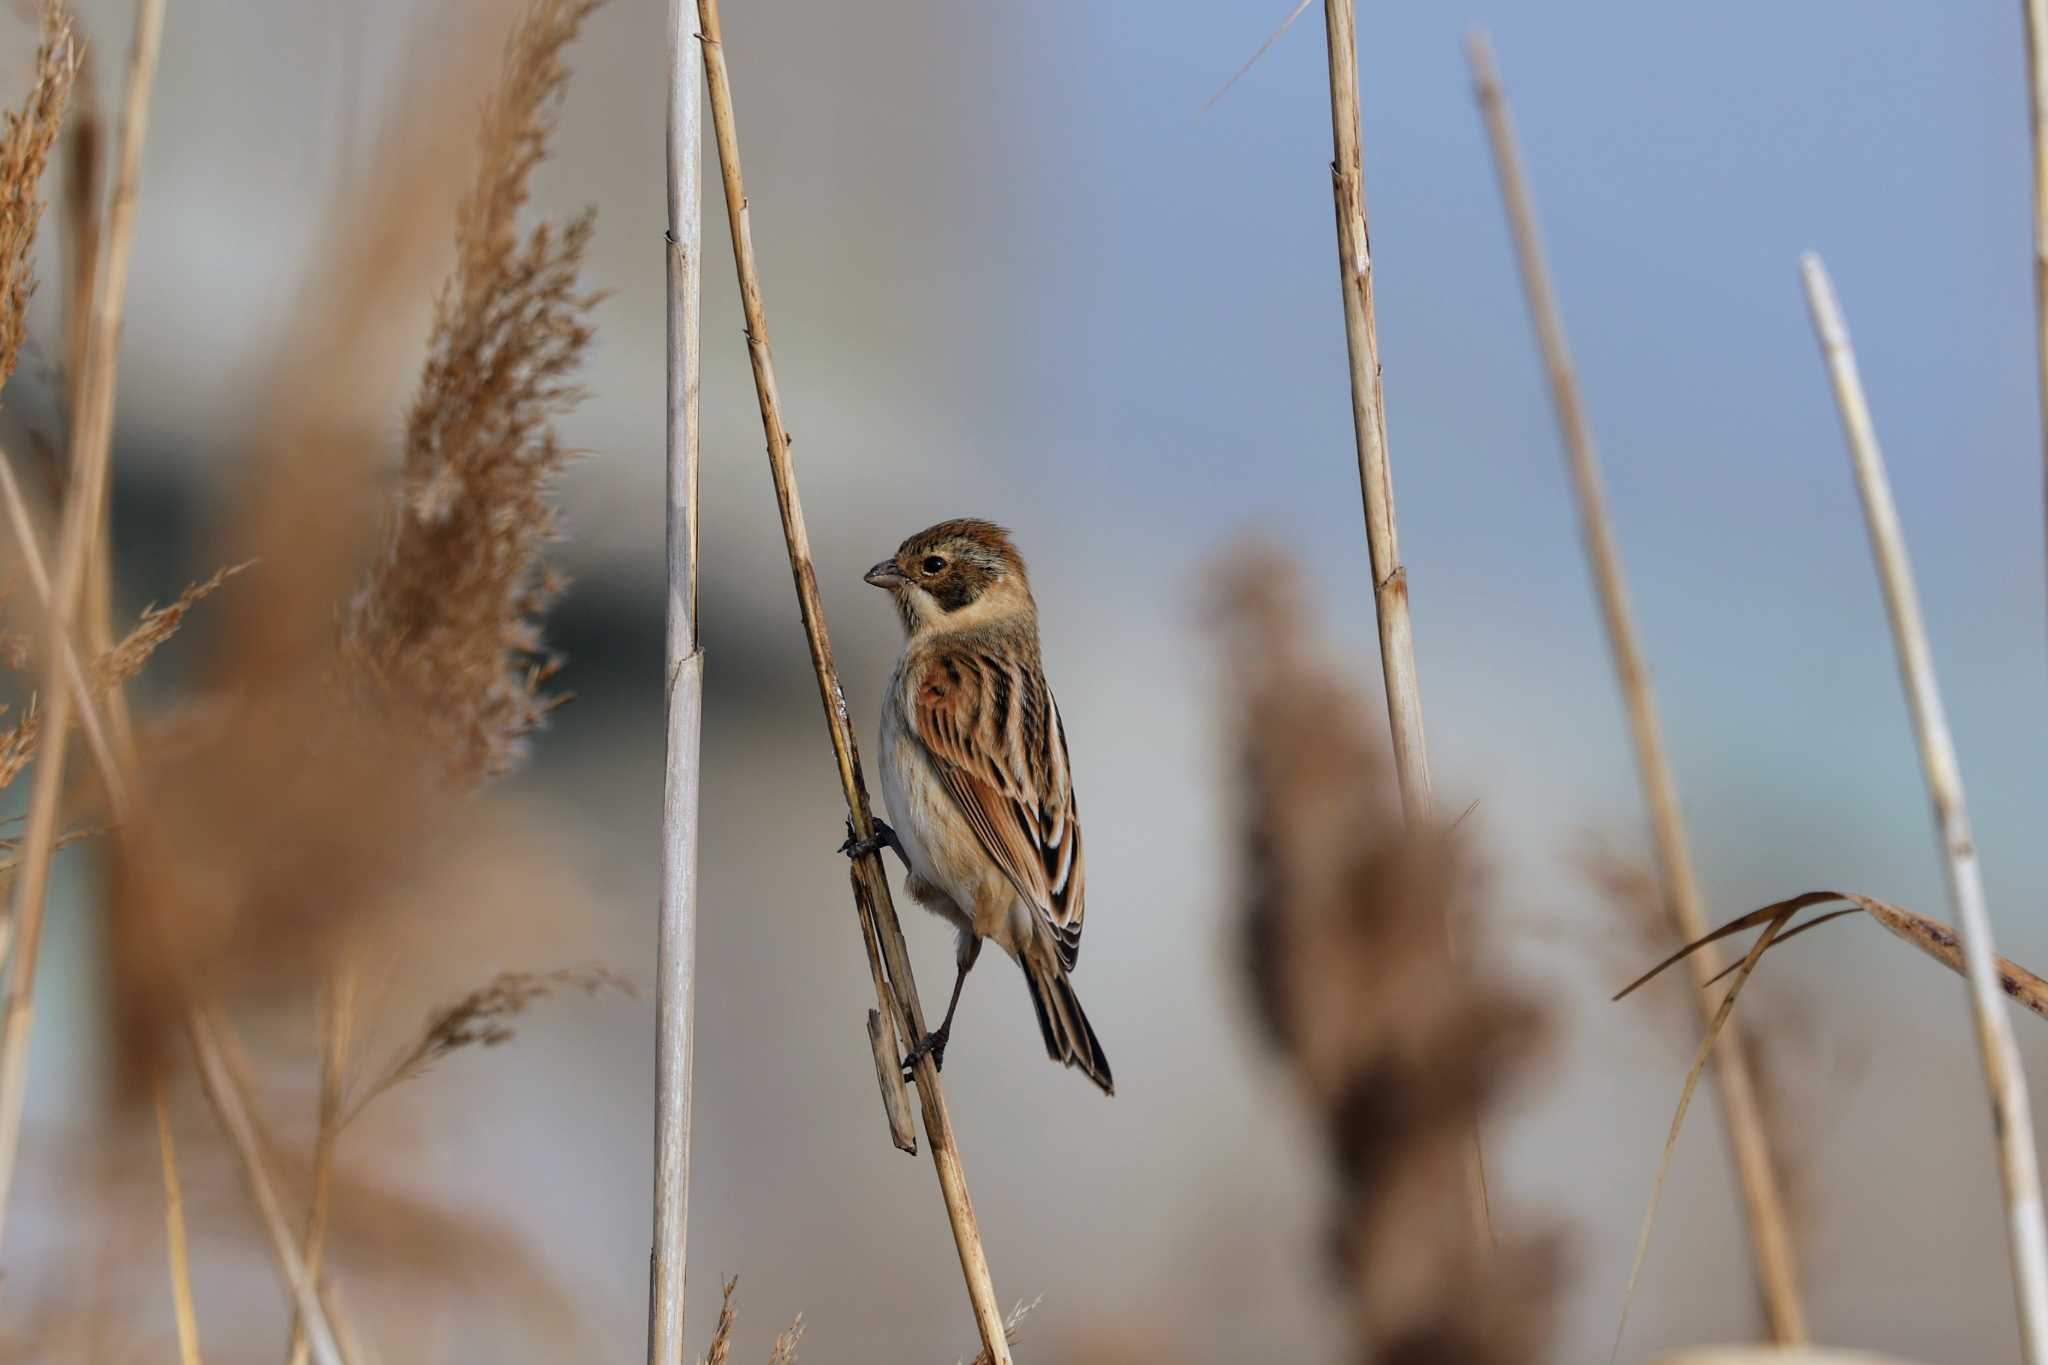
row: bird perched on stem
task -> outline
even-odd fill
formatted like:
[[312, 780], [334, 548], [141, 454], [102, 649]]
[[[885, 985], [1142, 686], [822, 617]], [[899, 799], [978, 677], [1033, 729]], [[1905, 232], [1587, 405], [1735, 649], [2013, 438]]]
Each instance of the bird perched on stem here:
[[895, 555], [872, 566], [865, 581], [891, 593], [908, 637], [883, 703], [881, 766], [885, 802], [895, 828], [883, 826], [870, 845], [847, 845], [855, 855], [893, 844], [909, 868], [908, 893], [957, 928], [956, 979], [944, 1021], [912, 1051], [941, 1062], [961, 990], [985, 940], [993, 939], [1021, 966], [1050, 1057], [1085, 1072], [1105, 1093], [1114, 1093], [1110, 1065], [1070, 983], [1083, 928], [1085, 867], [1063, 724], [1041, 668], [1037, 610], [1023, 562], [1005, 530], [985, 520], [960, 519], [940, 523], [905, 540]]

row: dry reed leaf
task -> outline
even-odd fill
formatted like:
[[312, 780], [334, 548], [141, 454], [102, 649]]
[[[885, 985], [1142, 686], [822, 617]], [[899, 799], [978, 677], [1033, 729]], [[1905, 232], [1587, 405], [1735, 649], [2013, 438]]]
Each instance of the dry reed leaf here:
[[1462, 832], [1442, 827], [1407, 829], [1388, 764], [1365, 726], [1370, 704], [1341, 672], [1318, 657], [1300, 611], [1307, 592], [1291, 565], [1269, 554], [1247, 552], [1222, 571], [1224, 641], [1236, 690], [1234, 735], [1247, 844], [1244, 927], [1246, 976], [1264, 1029], [1295, 1071], [1329, 1141], [1336, 1195], [1332, 1227], [1340, 1267], [1350, 1284], [1362, 1359], [1375, 1362], [1524, 1361], [1549, 1334], [1562, 1258], [1554, 1238], [1540, 1236], [1485, 1249], [1464, 1221], [1445, 1212], [1465, 1202], [1466, 1148], [1474, 1120], [1533, 1057], [1546, 1021], [1531, 999], [1483, 965], [1469, 942], [1455, 964], [1447, 949], [1448, 926], [1472, 920], [1481, 880]]
[[[1825, 890], [1809, 892], [1744, 915], [1681, 948], [1614, 996], [1617, 1001], [1705, 945], [1786, 914], [1834, 901], [1850, 902], [1849, 908], [1832, 911], [1775, 936], [1773, 947], [1826, 924], [1859, 913], [1865, 913], [1897, 937], [1960, 975], [1965, 973], [1956, 931], [1944, 922], [1859, 893]], [[2048, 1018], [2048, 981], [2003, 955], [1995, 958], [2001, 990], [2039, 1017]]]
[[4, 130], [0, 130], [0, 386], [13, 375], [25, 339], [28, 307], [35, 288], [31, 250], [46, 202], [42, 196], [41, 180], [61, 128], [81, 59], [68, 9], [53, 0], [43, 7], [34, 79], [22, 106], [5, 114]]
[[136, 624], [125, 637], [100, 656], [93, 666], [93, 682], [103, 690], [122, 685], [138, 674], [152, 654], [179, 629], [190, 610], [231, 578], [250, 567], [250, 560], [218, 569], [209, 579], [189, 585], [171, 604], [162, 607], [152, 604], [144, 610]]
[[[1662, 1152], [1631, 1265], [1610, 1359], [1617, 1359], [1666, 1178], [1687, 1111], [1714, 1044], [1729, 1017], [1742, 987], [1751, 977], [1760, 958], [1799, 907], [1789, 902], [1766, 908], [1775, 912], [1766, 921], [1761, 935], [1735, 969], [1734, 979], [1719, 1005], [1689, 1068]], [[1622, 996], [1644, 983], [1642, 978], [1622, 992]]]
[[480, 138], [481, 166], [457, 213], [456, 270], [438, 298], [428, 360], [407, 423], [401, 490], [381, 556], [347, 614], [343, 645], [352, 671], [371, 689], [398, 694], [425, 720], [455, 779], [469, 783], [506, 772], [524, 756], [526, 740], [557, 701], [543, 691], [559, 662], [543, 645], [539, 620], [564, 583], [539, 554], [556, 533], [549, 488], [568, 458], [552, 424], [582, 396], [572, 379], [593, 336], [588, 314], [601, 296], [579, 289], [579, 274], [595, 223], [592, 213], [519, 232], [531, 174], [546, 155], [568, 75], [561, 55], [598, 0], [535, 0], [508, 40], [502, 83], [486, 106]]

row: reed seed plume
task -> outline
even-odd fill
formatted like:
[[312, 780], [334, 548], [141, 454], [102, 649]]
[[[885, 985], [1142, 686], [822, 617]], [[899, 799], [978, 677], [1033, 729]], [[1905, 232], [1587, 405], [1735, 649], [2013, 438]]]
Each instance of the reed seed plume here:
[[189, 585], [167, 606], [151, 605], [144, 610], [134, 627], [94, 663], [93, 680], [102, 690], [118, 687], [136, 676], [156, 650], [176, 633], [193, 607], [219, 589], [226, 581], [250, 567], [250, 561], [218, 569], [209, 579]]
[[33, 695], [19, 720], [0, 734], [0, 790], [10, 786], [31, 763], [39, 743], [42, 725], [42, 711]]
[[1335, 1187], [1332, 1226], [1337, 1265], [1353, 1299], [1360, 1359], [1373, 1362], [1527, 1362], [1547, 1339], [1561, 1252], [1550, 1236], [1490, 1248], [1479, 1247], [1461, 1221], [1444, 1215], [1462, 1200], [1465, 1146], [1474, 1123], [1534, 1055], [1545, 1021], [1535, 1003], [1468, 948], [1455, 965], [1443, 948], [1448, 922], [1465, 920], [1482, 887], [1463, 833], [1435, 823], [1407, 825], [1388, 763], [1366, 733], [1369, 700], [1342, 674], [1316, 657], [1303, 612], [1305, 584], [1289, 563], [1256, 551], [1243, 553], [1218, 576], [1224, 587], [1223, 631], [1236, 685], [1232, 732], [1246, 837], [1242, 927], [1246, 978], [1264, 1031], [1289, 1064], [1326, 1133]]
[[508, 40], [503, 75], [483, 114], [478, 175], [457, 211], [455, 272], [438, 297], [425, 371], [407, 420], [401, 487], [384, 550], [344, 623], [344, 649], [357, 677], [414, 705], [457, 781], [471, 783], [514, 767], [554, 701], [544, 689], [559, 664], [543, 645], [539, 618], [563, 587], [562, 577], [539, 558], [556, 529], [549, 488], [567, 458], [553, 423], [582, 397], [573, 379], [593, 336], [589, 315], [600, 296], [579, 287], [582, 262], [595, 225], [589, 210], [565, 223], [520, 227], [531, 174], [546, 155], [568, 76], [562, 53], [598, 0], [535, 0]]
[[619, 973], [597, 965], [540, 972], [506, 972], [431, 1016], [416, 1040], [377, 1077], [350, 1107], [343, 1127], [370, 1103], [399, 1084], [419, 1077], [453, 1053], [472, 1047], [495, 1047], [515, 1037], [514, 1023], [532, 1004], [572, 990], [591, 996], [610, 989], [630, 997], [638, 996], [633, 981]]
[[[736, 1290], [737, 1276], [724, 1280], [721, 1308], [711, 1341], [704, 1356], [700, 1358], [700, 1365], [728, 1365], [732, 1351], [732, 1336], [737, 1320]], [[768, 1365], [796, 1365], [798, 1344], [806, 1328], [800, 1313], [788, 1328], [777, 1336], [772, 1346]]]
[[[1004, 1320], [1003, 1326], [1006, 1343], [1013, 1344], [1018, 1340], [1024, 1319], [1043, 1303], [1043, 1294], [1028, 1302], [1018, 1301]], [[992, 1365], [988, 1354], [985, 1350], [977, 1353], [970, 1365]]]
[[726, 1278], [723, 1284], [721, 1309], [714, 1333], [701, 1365], [727, 1365], [731, 1351], [731, 1335], [736, 1323], [736, 1311], [735, 1296], [737, 1285], [737, 1276]]
[[46, 204], [40, 182], [61, 129], [81, 60], [69, 10], [53, 0], [43, 7], [33, 82], [21, 107], [6, 112], [0, 136], [0, 386], [13, 375], [25, 339], [28, 307], [35, 288], [31, 250]]

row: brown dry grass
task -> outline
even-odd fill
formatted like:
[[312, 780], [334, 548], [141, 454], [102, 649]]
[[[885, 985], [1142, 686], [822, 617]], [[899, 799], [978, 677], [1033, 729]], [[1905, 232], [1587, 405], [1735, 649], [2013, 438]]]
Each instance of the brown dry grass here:
[[1378, 1362], [1521, 1361], [1541, 1357], [1560, 1269], [1560, 1248], [1546, 1235], [1481, 1249], [1446, 1211], [1463, 1200], [1464, 1145], [1473, 1125], [1536, 1054], [1545, 1020], [1531, 998], [1487, 966], [1473, 941], [1455, 966], [1442, 947], [1451, 920], [1482, 927], [1470, 912], [1483, 887], [1463, 834], [1436, 824], [1407, 827], [1386, 760], [1365, 731], [1368, 701], [1350, 679], [1320, 658], [1302, 612], [1305, 583], [1289, 564], [1265, 553], [1248, 552], [1227, 568], [1223, 634], [1236, 688], [1232, 732], [1246, 837], [1242, 928], [1246, 977], [1263, 1031], [1289, 1063], [1328, 1144], [1333, 1188], [1332, 1232], [1338, 1267], [1355, 1313], [1359, 1359]]

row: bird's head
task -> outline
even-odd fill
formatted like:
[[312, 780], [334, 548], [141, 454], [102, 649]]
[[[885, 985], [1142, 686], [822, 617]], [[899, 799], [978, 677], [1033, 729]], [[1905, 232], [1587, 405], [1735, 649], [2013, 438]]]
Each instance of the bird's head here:
[[956, 629], [1035, 612], [1023, 561], [1003, 528], [978, 518], [943, 521], [904, 540], [894, 555], [872, 566], [864, 580], [891, 593], [909, 633]]

